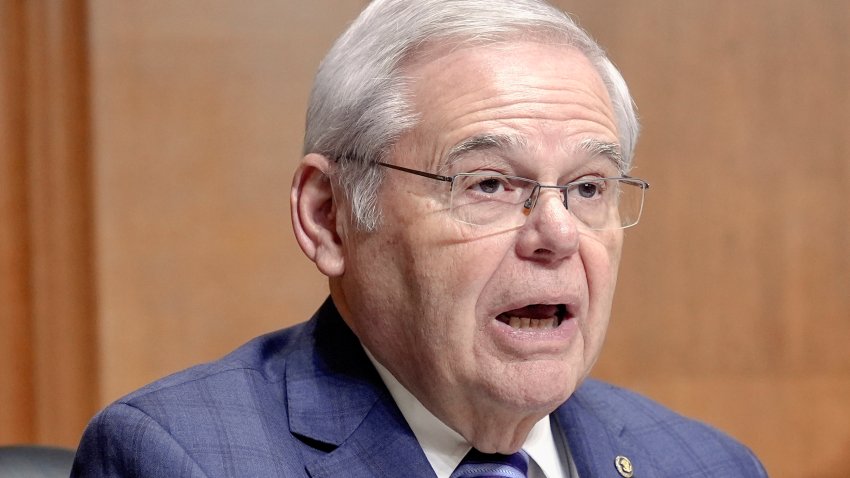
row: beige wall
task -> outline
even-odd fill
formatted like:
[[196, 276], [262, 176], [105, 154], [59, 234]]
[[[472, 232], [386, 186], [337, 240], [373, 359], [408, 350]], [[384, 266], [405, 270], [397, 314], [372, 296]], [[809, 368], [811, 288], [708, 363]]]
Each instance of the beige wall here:
[[[171, 0], [65, 2], [0, 0], [0, 365], [0, 443], [27, 441], [73, 445], [94, 409], [161, 375], [223, 354], [251, 337], [307, 318], [326, 294], [325, 282], [295, 246], [288, 219], [288, 189], [303, 134], [303, 115], [312, 75], [324, 52], [366, 1], [288, 1]], [[606, 46], [632, 87], [644, 125], [635, 173], [652, 183], [643, 223], [629, 231], [611, 333], [595, 375], [639, 390], [687, 414], [710, 421], [746, 442], [763, 458], [772, 476], [845, 476], [850, 447], [850, 292], [850, 47], [850, 3], [838, 0], [673, 1], [582, 0], [562, 3]]]

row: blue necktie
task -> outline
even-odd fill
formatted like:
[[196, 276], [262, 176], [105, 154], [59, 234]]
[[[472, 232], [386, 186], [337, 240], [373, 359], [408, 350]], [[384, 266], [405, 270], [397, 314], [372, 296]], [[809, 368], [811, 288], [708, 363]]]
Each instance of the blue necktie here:
[[460, 464], [451, 475], [450, 478], [527, 478], [529, 456], [522, 450], [511, 455], [491, 454], [485, 454], [473, 449], [465, 457]]

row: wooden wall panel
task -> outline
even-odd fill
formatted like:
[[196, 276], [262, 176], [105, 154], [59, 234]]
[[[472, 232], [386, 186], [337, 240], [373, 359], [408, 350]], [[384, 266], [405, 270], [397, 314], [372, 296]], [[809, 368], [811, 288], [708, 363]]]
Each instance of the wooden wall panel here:
[[97, 407], [93, 294], [88, 154], [85, 8], [82, 1], [51, 2], [34, 0], [29, 2], [3, 1], [0, 7], [2, 25], [0, 97], [2, 101], [2, 136], [0, 188], [2, 231], [0, 235], [0, 293], [2, 297], [0, 369], [0, 441], [74, 445], [88, 419]]
[[24, 63], [25, 50], [24, 9], [19, 2], [0, 2], [0, 72], [0, 135], [0, 405], [0, 443], [19, 441], [31, 441], [35, 438], [33, 401], [34, 397], [32, 355], [29, 348], [32, 337], [30, 325], [28, 251], [28, 229], [25, 151], [25, 73], [21, 67]]
[[90, 179], [88, 141], [88, 106], [85, 12], [83, 0], [59, 2], [44, 0], [27, 2], [27, 177], [30, 236], [31, 324], [33, 329], [34, 376], [37, 438], [41, 443], [74, 444], [88, 419], [84, 416], [97, 409], [97, 375], [94, 328], [94, 294], [92, 274]]
[[606, 0], [579, 4], [574, 9], [583, 23], [608, 47], [632, 87], [644, 125], [635, 174], [652, 182], [645, 220], [637, 229], [629, 231], [611, 332], [596, 375], [637, 389], [679, 410], [720, 426], [756, 449], [774, 476], [843, 476], [850, 468], [844, 461], [850, 449], [850, 355], [846, 346], [850, 332], [850, 218], [850, 98], [850, 4], [832, 1], [679, 2], [668, 0], [629, 2]]
[[219, 356], [256, 335], [307, 319], [327, 294], [326, 281], [300, 252], [290, 231], [288, 199], [291, 176], [299, 159], [306, 99], [318, 62], [346, 21], [358, 12], [363, 2], [282, 2], [274, 0], [247, 3], [218, 0], [121, 2], [91, 1], [93, 111], [99, 306], [102, 364], [101, 401], [106, 402], [170, 371]]

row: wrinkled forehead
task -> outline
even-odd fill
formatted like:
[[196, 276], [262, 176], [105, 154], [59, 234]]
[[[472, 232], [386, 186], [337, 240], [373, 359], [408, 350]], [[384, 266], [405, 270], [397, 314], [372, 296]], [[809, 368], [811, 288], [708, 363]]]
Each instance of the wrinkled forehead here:
[[[410, 104], [418, 121], [411, 133], [429, 158], [442, 160], [434, 167], [440, 167], [464, 157], [466, 153], [484, 150], [525, 151], [536, 149], [542, 142], [547, 141], [568, 153], [578, 148], [608, 156], [618, 164], [622, 161], [617, 135], [617, 130], [607, 89], [596, 69], [582, 52], [565, 43], [513, 40], [482, 44], [458, 43], [434, 44], [406, 63], [403, 74], [407, 84]], [[558, 131], [576, 130], [581, 136], [565, 137], [542, 134], [532, 126], [549, 123], [566, 125]]]
[[[444, 163], [440, 167], [445, 169], [441, 171], [447, 174], [454, 170], [463, 171], [481, 163], [483, 158], [491, 162], [494, 157], [501, 157], [506, 165], [509, 158], [520, 158], [527, 155], [536, 149], [536, 145], [530, 144], [527, 137], [515, 134], [484, 133], [471, 136], [460, 141], [449, 150]], [[597, 160], [602, 163], [607, 163], [608, 177], [625, 173], [626, 167], [620, 145], [615, 142], [601, 140], [594, 138], [586, 138], [577, 142], [561, 144], [557, 148], [563, 155], [581, 158], [585, 161]]]

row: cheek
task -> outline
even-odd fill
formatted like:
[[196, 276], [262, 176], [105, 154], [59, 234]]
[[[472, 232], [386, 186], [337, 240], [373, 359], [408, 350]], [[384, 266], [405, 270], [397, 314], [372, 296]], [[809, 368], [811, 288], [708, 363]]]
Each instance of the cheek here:
[[621, 234], [612, 234], [599, 236], [585, 236], [581, 237], [580, 254], [585, 270], [589, 300], [586, 320], [583, 325], [583, 360], [586, 374], [596, 361], [601, 351], [608, 325], [612, 306], [620, 256]]
[[476, 333], [483, 326], [478, 313], [483, 293], [501, 263], [499, 251], [490, 241], [480, 241], [431, 244], [419, 249], [420, 253], [415, 256], [415, 277], [410, 277], [418, 294], [420, 321], [412, 325], [417, 329], [417, 343], [424, 353], [432, 354], [431, 363], [444, 374], [446, 369], [457, 369], [466, 367], [473, 357]]
[[418, 256], [415, 260], [418, 265], [407, 279], [410, 283], [408, 287], [414, 290], [417, 306], [415, 311], [420, 318], [411, 325], [418, 330], [419, 341], [423, 347], [440, 349], [442, 354], [446, 354], [445, 350], [456, 350], [459, 344], [451, 345], [454, 341], [469, 342], [476, 323], [475, 308], [481, 289], [480, 280], [473, 272], [476, 268], [474, 263], [468, 262], [469, 256], [462, 254], [453, 254], [454, 250], [445, 250], [433, 255]]
[[607, 327], [612, 307], [619, 263], [622, 240], [622, 231], [613, 231], [599, 236], [583, 236], [580, 248], [580, 252], [584, 266], [587, 280], [589, 303], [586, 340], [589, 352], [595, 355], [601, 347]]
[[596, 235], [582, 234], [579, 252], [581, 256], [587, 278], [589, 291], [594, 302], [598, 299], [613, 297], [613, 292], [616, 282], [622, 246], [622, 231], [618, 230]]
[[[417, 245], [412, 248], [410, 273], [416, 276], [416, 282], [423, 288], [422, 292], [438, 295], [430, 298], [439, 302], [449, 301], [454, 307], [474, 305], [482, 291], [498, 269], [509, 247], [501, 237], [480, 237], [472, 236], [468, 229], [459, 228], [456, 221], [448, 221], [439, 225], [432, 224], [428, 227], [419, 227], [411, 230], [410, 236], [405, 238], [405, 243]], [[439, 236], [432, 231], [443, 231]]]

